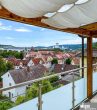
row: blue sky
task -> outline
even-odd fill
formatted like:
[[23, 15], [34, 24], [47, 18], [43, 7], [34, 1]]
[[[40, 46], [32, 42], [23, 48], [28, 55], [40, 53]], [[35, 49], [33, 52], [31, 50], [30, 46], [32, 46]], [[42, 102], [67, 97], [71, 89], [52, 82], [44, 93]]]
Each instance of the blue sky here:
[[4, 44], [16, 46], [26, 46], [24, 47], [29, 46], [49, 46], [57, 44], [55, 43], [64, 44], [79, 44], [81, 43], [81, 39], [76, 35], [62, 32], [46, 29], [34, 26], [32, 26], [25, 24], [20, 23], [6, 20], [0, 19], [0, 44]]

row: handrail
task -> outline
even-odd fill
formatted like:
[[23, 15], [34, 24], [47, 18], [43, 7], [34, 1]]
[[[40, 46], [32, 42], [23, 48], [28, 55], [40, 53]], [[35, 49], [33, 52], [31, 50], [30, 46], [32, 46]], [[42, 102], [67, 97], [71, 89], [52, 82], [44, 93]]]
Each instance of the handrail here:
[[69, 73], [75, 72], [82, 69], [86, 68], [88, 67], [83, 67], [79, 68], [71, 70], [64, 72], [58, 73], [44, 77], [32, 80], [21, 83], [17, 84], [14, 86], [3, 88], [0, 89], [0, 93], [1, 92], [12, 89], [16, 88], [27, 85], [31, 84], [35, 82], [37, 82], [48, 79], [58, 76], [62, 75], [66, 74], [65, 75]]

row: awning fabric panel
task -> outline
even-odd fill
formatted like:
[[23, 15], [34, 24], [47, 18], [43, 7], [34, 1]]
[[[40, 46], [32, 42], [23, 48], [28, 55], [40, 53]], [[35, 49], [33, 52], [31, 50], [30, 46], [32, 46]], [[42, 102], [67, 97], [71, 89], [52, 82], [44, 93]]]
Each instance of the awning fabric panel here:
[[83, 4], [77, 5], [75, 5], [70, 9], [64, 12], [59, 13], [59, 12], [57, 13], [53, 16], [47, 19], [43, 19], [42, 22], [57, 28], [62, 28], [60, 29], [69, 28], [75, 28], [85, 25], [92, 23], [97, 22], [97, 9], [96, 11], [97, 5], [97, 0], [89, 0], [89, 1]]
[[57, 10], [59, 10], [63, 5], [68, 4], [74, 3], [78, 0], [1, 0], [1, 5], [5, 7], [6, 9], [15, 14], [22, 17], [29, 18], [33, 18], [40, 17], [46, 14], [47, 13], [57, 12]]

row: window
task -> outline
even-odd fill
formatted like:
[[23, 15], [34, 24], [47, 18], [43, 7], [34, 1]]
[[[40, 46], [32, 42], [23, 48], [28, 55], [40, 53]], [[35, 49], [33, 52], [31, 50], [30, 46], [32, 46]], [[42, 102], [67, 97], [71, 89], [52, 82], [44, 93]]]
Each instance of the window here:
[[13, 94], [12, 92], [12, 96], [13, 98]]
[[11, 86], [11, 83], [9, 83], [9, 86]]
[[11, 92], [8, 92], [9, 98], [11, 98]]
[[8, 76], [9, 78], [9, 73]]

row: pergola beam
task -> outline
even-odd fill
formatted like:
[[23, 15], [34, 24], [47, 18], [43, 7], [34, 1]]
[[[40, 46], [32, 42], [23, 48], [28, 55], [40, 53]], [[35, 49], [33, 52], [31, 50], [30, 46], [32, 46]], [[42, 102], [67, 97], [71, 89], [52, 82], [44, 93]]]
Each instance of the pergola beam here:
[[50, 29], [59, 31], [72, 33], [75, 34], [83, 35], [89, 37], [91, 32], [89, 30], [81, 28], [75, 28], [61, 29], [50, 26], [41, 22], [41, 18], [42, 19], [47, 17], [42, 16], [44, 17], [34, 18], [24, 18], [16, 15], [10, 12], [4, 8], [2, 7], [0, 10], [0, 18], [1, 18], [5, 19], [19, 22], [27, 24], [36, 26]]

